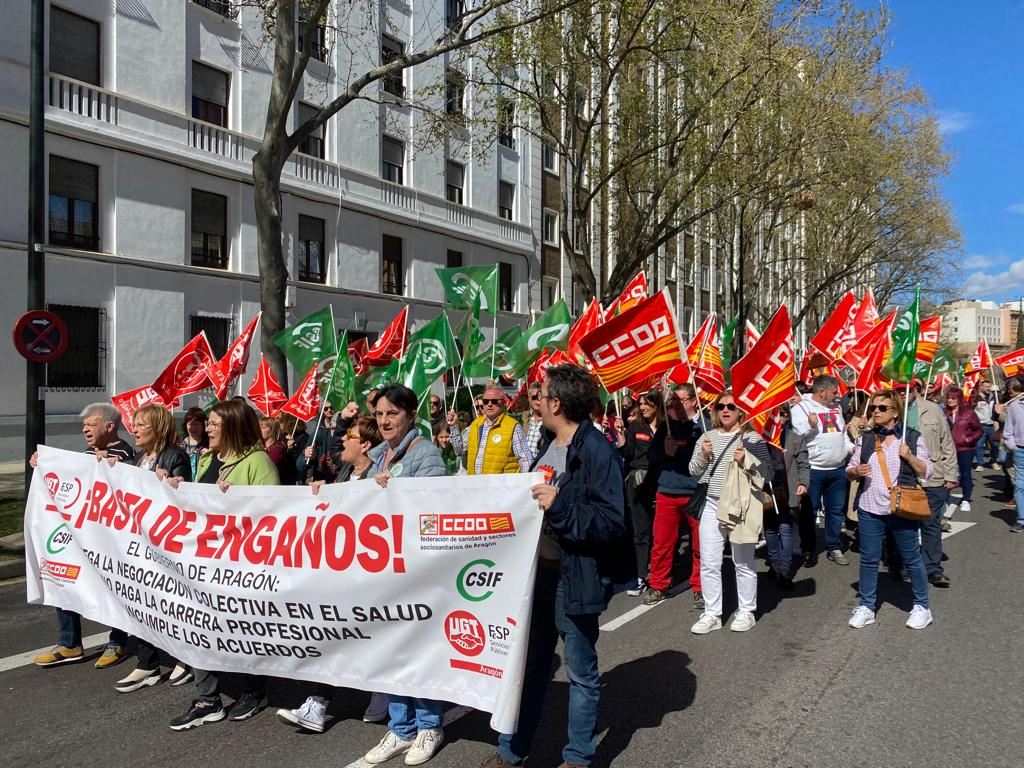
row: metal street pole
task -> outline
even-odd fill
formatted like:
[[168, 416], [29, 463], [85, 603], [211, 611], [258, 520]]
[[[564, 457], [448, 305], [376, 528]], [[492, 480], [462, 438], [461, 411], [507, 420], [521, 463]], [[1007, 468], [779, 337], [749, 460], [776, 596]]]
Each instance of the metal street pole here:
[[[29, 188], [27, 258], [27, 311], [45, 309], [45, 226], [46, 204], [45, 194], [44, 105], [45, 74], [44, 65], [44, 50], [45, 0], [32, 0], [31, 19], [29, 142]], [[43, 388], [45, 384], [45, 364], [26, 361], [25, 452], [26, 463], [25, 490], [27, 495], [33, 469], [26, 462], [38, 445], [45, 442], [45, 405]]]

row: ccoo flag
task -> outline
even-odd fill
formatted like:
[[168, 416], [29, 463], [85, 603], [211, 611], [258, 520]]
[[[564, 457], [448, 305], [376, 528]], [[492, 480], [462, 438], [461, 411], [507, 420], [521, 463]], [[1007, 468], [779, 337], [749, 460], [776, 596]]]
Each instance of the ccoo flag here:
[[732, 366], [732, 383], [735, 400], [750, 419], [780, 406], [789, 400], [795, 391], [796, 377], [793, 335], [791, 322], [787, 307], [783, 304], [777, 311], [754, 346]]

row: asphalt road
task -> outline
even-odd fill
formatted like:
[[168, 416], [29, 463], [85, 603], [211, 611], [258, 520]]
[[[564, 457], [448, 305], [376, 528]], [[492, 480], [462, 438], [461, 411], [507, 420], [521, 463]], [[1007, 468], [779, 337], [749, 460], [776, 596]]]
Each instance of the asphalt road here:
[[[783, 596], [762, 574], [757, 627], [743, 635], [724, 630], [700, 638], [687, 631], [696, 617], [686, 591], [646, 612], [634, 611], [640, 600], [619, 595], [601, 620], [606, 624], [621, 616], [634, 617], [602, 636], [599, 646], [602, 673], [601, 731], [596, 766], [777, 766], [781, 768], [862, 767], [1024, 766], [1021, 717], [1024, 710], [1021, 567], [1024, 562], [1024, 535], [1009, 534], [1012, 513], [990, 500], [997, 475], [987, 472], [976, 486], [974, 511], [954, 518], [968, 524], [945, 541], [952, 589], [930, 591], [935, 624], [918, 633], [903, 627], [910, 604], [909, 586], [880, 575], [882, 605], [876, 625], [857, 632], [845, 626], [855, 601], [857, 566], [842, 568], [826, 561], [799, 574], [795, 591]], [[162, 685], [126, 695], [113, 691], [112, 684], [131, 669], [131, 660], [111, 670], [96, 670], [89, 663], [43, 671], [27, 664], [0, 672], [1, 766], [20, 766], [179, 766], [183, 764], [277, 766], [350, 766], [383, 736], [384, 727], [361, 722], [368, 693], [340, 690], [328, 710], [331, 720], [325, 734], [308, 734], [281, 724], [270, 709], [246, 723], [222, 722], [183, 733], [171, 732], [166, 723], [187, 708], [194, 689]], [[52, 609], [26, 606], [23, 581], [0, 585], [0, 671], [16, 662], [11, 656], [51, 645], [57, 636]], [[446, 726], [446, 744], [430, 765], [474, 768], [494, 750], [486, 714], [471, 711]], [[550, 689], [544, 722], [528, 766], [560, 766], [569, 686], [560, 670]], [[299, 705], [308, 691], [303, 685], [275, 680], [270, 685], [271, 707]], [[735, 608], [735, 598], [727, 582], [727, 612]], [[103, 630], [87, 622], [86, 635]]]

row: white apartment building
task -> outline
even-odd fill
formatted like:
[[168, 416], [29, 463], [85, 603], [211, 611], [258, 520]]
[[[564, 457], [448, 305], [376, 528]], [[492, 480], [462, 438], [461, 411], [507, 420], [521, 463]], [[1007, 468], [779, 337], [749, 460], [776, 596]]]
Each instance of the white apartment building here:
[[[77, 414], [83, 405], [150, 383], [186, 340], [203, 328], [219, 353], [258, 310], [259, 294], [251, 162], [263, 130], [274, 48], [261, 37], [260, 14], [248, 7], [235, 17], [228, 3], [204, 0], [59, 0], [47, 12], [46, 149], [49, 205], [46, 302], [70, 327], [70, 344], [64, 358], [49, 367], [46, 394], [48, 443], [76, 448], [80, 443]], [[376, 102], [358, 101], [346, 108], [287, 162], [282, 182], [289, 311], [294, 319], [331, 303], [338, 326], [356, 337], [380, 331], [407, 304], [415, 325], [437, 316], [443, 297], [435, 267], [500, 264], [500, 332], [540, 308], [540, 155], [527, 133], [511, 129], [483, 148], [472, 130], [448, 147], [413, 148], [419, 117], [406, 98], [442, 80], [446, 62], [437, 59], [370, 88]], [[10, 329], [26, 307], [25, 250], [28, 194], [29, 12], [8, 13], [0, 38], [0, 171], [4, 180], [0, 210], [0, 253], [5, 263], [0, 319]], [[444, 0], [405, 0], [380, 4], [382, 22], [336, 40], [333, 28], [324, 32], [322, 60], [311, 61], [291, 121], [304, 121], [307, 108], [331, 100], [345, 84], [338, 73], [359, 73], [444, 26]], [[21, 456], [25, 399], [23, 361], [8, 343], [0, 370], [0, 460]]]
[[941, 305], [940, 310], [943, 315], [943, 331], [952, 343], [965, 345], [965, 348], [975, 346], [982, 340], [986, 340], [991, 348], [1007, 346], [1011, 341], [1009, 330], [1009, 321], [1011, 309], [1002, 307], [993, 301], [960, 300]]

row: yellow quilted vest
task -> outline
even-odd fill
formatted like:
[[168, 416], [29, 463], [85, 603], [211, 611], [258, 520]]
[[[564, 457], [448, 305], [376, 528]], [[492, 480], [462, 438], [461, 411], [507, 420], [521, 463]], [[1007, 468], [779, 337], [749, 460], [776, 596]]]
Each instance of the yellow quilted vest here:
[[[518, 422], [507, 414], [502, 414], [496, 424], [489, 429], [482, 466], [482, 474], [492, 474], [515, 473], [520, 471], [519, 461], [513, 449], [513, 435]], [[487, 417], [481, 416], [472, 422], [469, 429], [466, 463], [467, 474], [475, 474], [476, 458], [480, 449], [479, 442], [482, 427]]]

